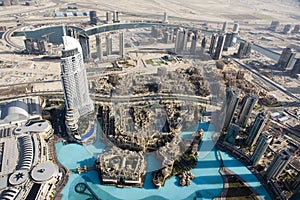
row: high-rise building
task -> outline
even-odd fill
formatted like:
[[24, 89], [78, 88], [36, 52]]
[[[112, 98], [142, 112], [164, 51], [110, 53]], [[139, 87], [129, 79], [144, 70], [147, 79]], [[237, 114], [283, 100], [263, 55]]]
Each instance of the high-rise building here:
[[266, 151], [269, 145], [272, 140], [272, 136], [271, 134], [267, 132], [263, 132], [261, 136], [258, 141], [257, 145], [251, 158], [252, 162], [253, 160], [253, 165], [256, 165], [260, 160]]
[[241, 42], [238, 50], [237, 57], [240, 58], [249, 58], [251, 53], [252, 48], [252, 44], [248, 42]]
[[182, 53], [182, 52], [187, 50], [187, 46], [188, 34], [188, 30], [186, 29], [180, 29], [178, 30], [177, 31], [175, 45], [175, 53]]
[[276, 31], [278, 27], [280, 24], [280, 22], [278, 21], [272, 21], [270, 26], [269, 29], [269, 30], [274, 31]]
[[266, 171], [265, 174], [265, 176], [267, 180], [274, 179], [278, 178], [279, 176], [288, 164], [291, 158], [291, 154], [285, 149], [275, 155], [275, 157], [272, 161], [270, 165]]
[[79, 37], [79, 42], [82, 48], [82, 50], [83, 60], [87, 60], [91, 58], [90, 49], [89, 41], [89, 37], [85, 32], [84, 34], [80, 34]]
[[282, 70], [286, 70], [286, 69], [290, 68], [296, 55], [295, 51], [292, 49], [288, 47], [284, 49], [283, 49], [282, 53], [277, 63], [277, 67]]
[[266, 125], [269, 118], [269, 116], [267, 112], [262, 112], [258, 114], [251, 129], [247, 139], [246, 142], [247, 145], [249, 146], [253, 146], [257, 141], [261, 133], [264, 129]]
[[212, 34], [210, 45], [209, 50], [209, 54], [213, 57], [214, 56], [215, 48], [216, 44], [218, 39], [217, 34]]
[[287, 24], [284, 26], [283, 33], [286, 34], [290, 34], [292, 30], [292, 25], [291, 24]]
[[183, 51], [187, 51], [187, 47], [188, 37], [189, 31], [186, 29], [184, 29], [183, 41], [182, 48]]
[[198, 40], [199, 35], [198, 37], [198, 31], [194, 31], [192, 38], [191, 46], [190, 53], [190, 54], [195, 55], [196, 53], [196, 51]]
[[214, 56], [214, 59], [217, 60], [221, 59], [224, 45], [226, 37], [226, 35], [219, 35], [217, 45]]
[[257, 95], [247, 94], [243, 99], [242, 107], [238, 117], [238, 123], [241, 127], [245, 127], [253, 109], [258, 99], [258, 97]]
[[233, 33], [238, 33], [239, 31], [239, 23], [234, 23], [233, 29]]
[[106, 23], [111, 23], [112, 21], [112, 13], [109, 11], [107, 11], [106, 14]]
[[226, 33], [226, 37], [225, 42], [223, 48], [223, 50], [227, 51], [228, 49], [228, 47], [232, 47], [233, 45], [234, 33], [232, 32], [230, 33]]
[[110, 34], [109, 34], [107, 35], [106, 36], [106, 54], [107, 56], [112, 54], [112, 39]]
[[227, 32], [227, 28], [228, 24], [226, 20], [223, 24], [222, 29], [222, 33], [226, 33]]
[[82, 49], [79, 42], [75, 38], [68, 36], [64, 34], [63, 39], [64, 47], [62, 51], [61, 64], [61, 77], [64, 94], [65, 99], [66, 111], [66, 124], [69, 131], [76, 131], [78, 127], [77, 123], [80, 117], [86, 116], [88, 114], [92, 113], [94, 110], [93, 102], [90, 98], [89, 94], [87, 78], [82, 55]]
[[163, 21], [164, 24], [168, 23], [168, 16], [166, 12], [164, 12]]
[[97, 17], [96, 11], [90, 11], [89, 15], [90, 17], [90, 22], [92, 25], [96, 25], [98, 20]]
[[234, 142], [236, 137], [240, 130], [240, 126], [239, 125], [234, 123], [230, 123], [227, 133], [225, 137], [225, 140], [230, 143], [233, 143]]
[[300, 59], [298, 58], [295, 63], [291, 72], [293, 74], [300, 74]]
[[201, 46], [204, 50], [206, 48], [207, 40], [205, 36], [202, 40], [201, 45]]
[[103, 55], [102, 44], [102, 39], [101, 39], [99, 34], [97, 34], [96, 37], [96, 43], [97, 57], [100, 61], [103, 59]]
[[223, 128], [224, 130], [228, 130], [229, 125], [231, 122], [233, 118], [233, 117], [238, 105], [240, 93], [241, 92], [240, 89], [235, 89], [228, 87], [226, 89], [226, 98], [224, 103], [225, 113], [225, 119]]
[[300, 25], [298, 24], [296, 25], [295, 25], [293, 30], [292, 33], [300, 33]]
[[124, 57], [125, 53], [125, 49], [124, 38], [124, 34], [122, 31], [119, 36], [119, 55], [122, 57]]
[[120, 22], [119, 17], [119, 12], [118, 11], [114, 11], [113, 14], [113, 23], [119, 23]]

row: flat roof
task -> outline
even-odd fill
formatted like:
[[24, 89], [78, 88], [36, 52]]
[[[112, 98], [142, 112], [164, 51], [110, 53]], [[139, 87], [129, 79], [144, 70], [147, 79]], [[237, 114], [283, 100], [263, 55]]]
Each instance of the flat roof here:
[[34, 167], [31, 172], [31, 176], [33, 180], [39, 182], [43, 182], [48, 180], [55, 176], [57, 176], [59, 172], [58, 167], [57, 165], [49, 161], [38, 164]]

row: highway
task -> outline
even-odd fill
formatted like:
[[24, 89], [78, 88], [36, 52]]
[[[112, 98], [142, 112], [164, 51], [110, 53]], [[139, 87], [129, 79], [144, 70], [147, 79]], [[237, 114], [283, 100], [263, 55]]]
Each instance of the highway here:
[[18, 28], [22, 28], [22, 26], [18, 26], [16, 27], [15, 27], [6, 31], [2, 36], [8, 45], [15, 48], [19, 50], [23, 50], [24, 48], [24, 46], [19, 46], [21, 45], [15, 44], [15, 43], [11, 41], [11, 36], [15, 30], [20, 29]]
[[257, 76], [266, 82], [270, 84], [281, 91], [287, 95], [291, 97], [297, 101], [300, 102], [300, 98], [289, 91], [285, 88], [271, 80], [265, 76], [261, 74], [257, 71], [253, 69], [249, 66], [248, 66], [245, 64], [239, 61], [238, 60], [231, 57], [230, 57], [234, 62], [238, 64], [244, 68]]

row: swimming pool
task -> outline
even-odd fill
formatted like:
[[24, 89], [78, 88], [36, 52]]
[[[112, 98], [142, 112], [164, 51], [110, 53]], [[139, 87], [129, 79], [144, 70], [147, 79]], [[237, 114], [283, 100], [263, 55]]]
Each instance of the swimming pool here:
[[[223, 186], [223, 181], [222, 177], [219, 173], [219, 169], [220, 165], [218, 155], [211, 137], [214, 133], [213, 125], [203, 122], [197, 126], [187, 131], [182, 132], [181, 137], [187, 138], [196, 130], [202, 128], [205, 132], [199, 150], [197, 167], [190, 171], [195, 175], [195, 179], [191, 180], [191, 185], [184, 187], [179, 186], [179, 182], [175, 176], [167, 180], [164, 186], [158, 189], [154, 188], [151, 181], [151, 172], [161, 166], [152, 155], [146, 155], [147, 163], [147, 175], [146, 173], [144, 188], [118, 188], [114, 186], [101, 185], [98, 174], [95, 170], [80, 174], [71, 174], [67, 184], [62, 191], [63, 199], [85, 199], [90, 198], [89, 192], [81, 193], [77, 193], [74, 188], [79, 183], [84, 183], [95, 193], [99, 199], [145, 199], [153, 200], [174, 199], [211, 199], [217, 196], [222, 192]], [[92, 166], [97, 157], [97, 155], [105, 151], [105, 145], [99, 140], [100, 126], [97, 126], [97, 141], [93, 144], [86, 146], [82, 146], [78, 144], [70, 144], [64, 145], [60, 142], [56, 144], [56, 150], [58, 159], [63, 165], [69, 169], [74, 169], [85, 165]], [[234, 158], [224, 152], [221, 152], [225, 166], [240, 176], [251, 186], [252, 186], [263, 199], [270, 199], [269, 195], [254, 175], [241, 163]]]

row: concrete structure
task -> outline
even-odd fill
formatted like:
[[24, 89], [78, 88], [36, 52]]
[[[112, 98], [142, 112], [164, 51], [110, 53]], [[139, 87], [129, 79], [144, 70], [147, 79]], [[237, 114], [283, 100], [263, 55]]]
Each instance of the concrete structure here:
[[291, 66], [296, 55], [295, 51], [292, 49], [288, 47], [284, 49], [283, 49], [282, 53], [277, 63], [277, 65], [278, 69], [285, 70], [290, 68], [293, 66]]
[[284, 26], [283, 33], [286, 34], [290, 34], [292, 30], [292, 25], [291, 24], [287, 24]]
[[262, 112], [258, 114], [251, 129], [248, 137], [246, 141], [246, 144], [249, 146], [254, 146], [252, 145], [256, 144], [257, 140], [259, 137], [261, 133], [264, 129], [269, 118], [269, 116], [267, 112]]
[[103, 59], [103, 55], [102, 44], [102, 39], [101, 39], [99, 34], [97, 34], [96, 37], [96, 46], [97, 54], [96, 52], [97, 58], [101, 61]]
[[272, 140], [272, 136], [271, 134], [267, 132], [263, 132], [260, 138], [259, 139], [254, 152], [253, 153], [251, 159], [253, 161], [253, 165], [256, 165], [260, 160], [266, 151], [269, 145]]
[[86, 34], [80, 34], [79, 37], [79, 42], [81, 46], [82, 50], [82, 54], [83, 58], [84, 61], [89, 60], [91, 57], [90, 49], [89, 40], [89, 36]]
[[217, 46], [215, 52], [213, 59], [217, 60], [221, 59], [223, 50], [226, 37], [226, 35], [219, 35], [218, 38]]
[[258, 99], [258, 96], [256, 95], [248, 94], [244, 97], [242, 107], [239, 114], [238, 119], [238, 123], [241, 127], [245, 127], [252, 111]]
[[123, 58], [125, 55], [125, 49], [124, 38], [124, 34], [122, 31], [119, 35], [119, 55]]
[[63, 36], [64, 44], [64, 49], [62, 50], [61, 65], [61, 76], [64, 93], [66, 109], [66, 123], [68, 130], [72, 131], [76, 131], [78, 127], [77, 123], [79, 118], [93, 112], [94, 108], [93, 103], [89, 96], [88, 83], [87, 81], [86, 70], [84, 66], [82, 55], [82, 49], [79, 42], [75, 39], [71, 37], [67, 36]]
[[291, 154], [285, 149], [284, 149], [277, 153], [275, 157], [272, 161], [265, 173], [264, 175], [267, 180], [274, 179], [275, 179], [278, 177], [288, 164], [291, 158]]
[[107, 35], [106, 36], [106, 54], [107, 56], [112, 54], [112, 39], [110, 34], [109, 34]]
[[249, 58], [251, 54], [252, 44], [253, 43], [245, 42], [241, 42], [238, 50], [237, 57], [242, 59], [243, 58]]
[[238, 105], [240, 92], [241, 92], [240, 89], [232, 89], [234, 88], [227, 87], [226, 90], [226, 98], [224, 103], [225, 113], [225, 119], [223, 129], [226, 130], [228, 129], [229, 125], [231, 122], [233, 118], [233, 117]]
[[240, 130], [240, 126], [239, 125], [234, 123], [230, 123], [227, 133], [225, 137], [225, 140], [230, 143], [234, 143], [236, 137]]

